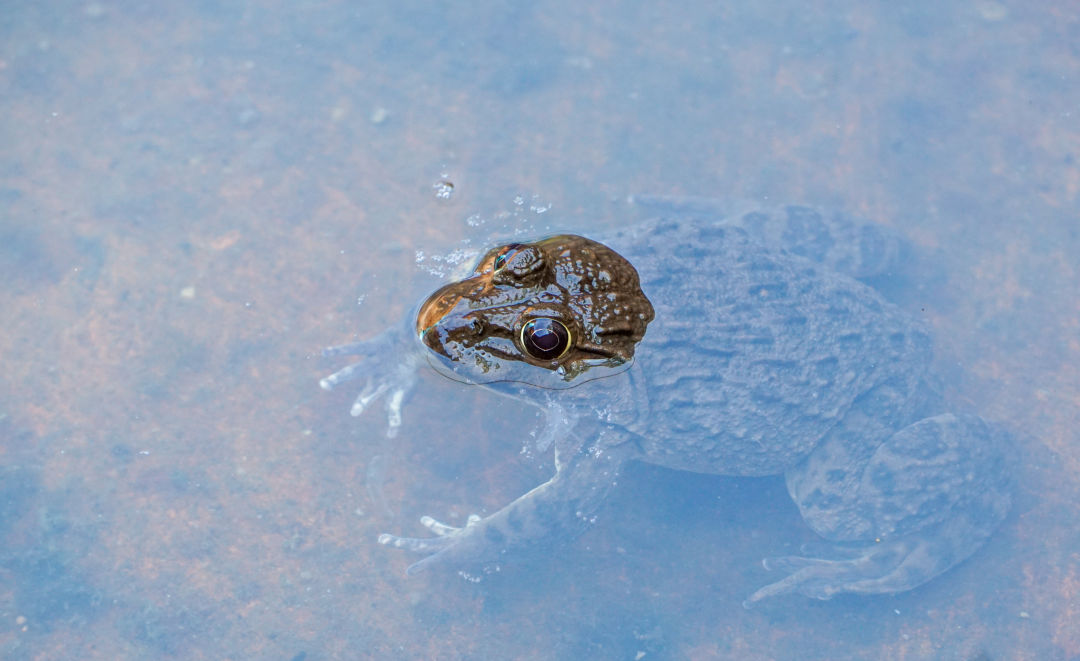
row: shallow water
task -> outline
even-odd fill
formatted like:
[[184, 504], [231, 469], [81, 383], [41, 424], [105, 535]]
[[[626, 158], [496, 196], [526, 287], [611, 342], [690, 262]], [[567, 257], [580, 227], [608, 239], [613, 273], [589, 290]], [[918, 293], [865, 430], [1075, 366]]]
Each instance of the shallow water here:
[[[6, 378], [0, 388], [0, 657], [15, 659], [173, 658], [1068, 659], [1080, 657], [1080, 486], [1080, 295], [1080, 167], [1080, 15], [1074, 7], [991, 2], [881, 4], [774, 2], [739, 7], [562, 3], [456, 5], [400, 2], [374, 7], [335, 2], [267, 3], [224, 10], [207, 4], [25, 2], [0, 17], [0, 347]], [[419, 534], [422, 513], [461, 523], [472, 512], [491, 512], [548, 477], [552, 457], [527, 450], [536, 413], [436, 377], [425, 378], [391, 441], [379, 409], [352, 419], [347, 387], [327, 394], [316, 383], [339, 364], [319, 357], [321, 347], [370, 336], [406, 316], [426, 293], [495, 239], [560, 230], [601, 232], [637, 217], [625, 200], [640, 192], [772, 204], [791, 201], [836, 208], [894, 227], [915, 245], [926, 270], [898, 299], [931, 325], [950, 402], [1002, 424], [1019, 438], [1018, 493], [1013, 513], [986, 547], [954, 570], [909, 593], [874, 598], [782, 599], [745, 611], [740, 602], [771, 578], [759, 561], [814, 542], [779, 480], [729, 480], [634, 465], [588, 532], [567, 545], [509, 563], [477, 583], [444, 571], [405, 577], [409, 557], [375, 544], [378, 533]]]

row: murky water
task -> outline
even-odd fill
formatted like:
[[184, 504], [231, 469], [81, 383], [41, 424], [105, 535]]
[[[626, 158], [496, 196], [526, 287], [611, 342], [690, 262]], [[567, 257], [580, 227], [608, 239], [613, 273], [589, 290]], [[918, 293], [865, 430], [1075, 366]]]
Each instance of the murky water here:
[[[6, 379], [0, 389], [0, 657], [15, 659], [173, 658], [1068, 659], [1080, 657], [1080, 490], [1074, 477], [1080, 469], [1080, 232], [1080, 14], [1075, 7], [985, 1], [953, 3], [747, 3], [731, 6], [565, 4], [267, 3], [222, 9], [207, 3], [47, 2], [12, 5], [0, 18], [0, 350]], [[529, 450], [536, 412], [435, 376], [425, 376], [392, 440], [380, 408], [351, 418], [352, 392], [321, 392], [317, 381], [339, 365], [319, 356], [322, 347], [368, 337], [406, 317], [421, 298], [495, 240], [562, 230], [600, 233], [638, 217], [625, 200], [638, 193], [708, 197], [740, 203], [804, 202], [839, 209], [891, 226], [912, 242], [925, 269], [897, 298], [930, 325], [949, 402], [1002, 424], [1019, 439], [1015, 510], [985, 549], [922, 588], [894, 596], [816, 601], [794, 596], [745, 610], [741, 601], [771, 579], [759, 561], [814, 542], [779, 479], [733, 480], [632, 466], [591, 528], [574, 541], [506, 562], [477, 583], [447, 571], [405, 577], [409, 556], [375, 544], [379, 532], [422, 535], [421, 514], [461, 524], [471, 512], [492, 512], [552, 474], [552, 456]]]

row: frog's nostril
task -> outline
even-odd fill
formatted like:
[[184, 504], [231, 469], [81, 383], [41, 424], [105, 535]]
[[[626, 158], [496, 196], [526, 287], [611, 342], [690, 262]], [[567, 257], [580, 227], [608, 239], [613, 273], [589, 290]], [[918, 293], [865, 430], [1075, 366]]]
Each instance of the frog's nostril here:
[[453, 318], [444, 318], [439, 325], [448, 333], [469, 336], [476, 336], [480, 335], [484, 332], [485, 327], [482, 319], [470, 316]]

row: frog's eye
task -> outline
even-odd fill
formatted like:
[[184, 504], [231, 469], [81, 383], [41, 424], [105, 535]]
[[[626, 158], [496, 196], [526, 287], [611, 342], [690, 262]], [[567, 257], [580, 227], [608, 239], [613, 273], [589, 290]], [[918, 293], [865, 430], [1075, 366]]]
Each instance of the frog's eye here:
[[512, 243], [500, 249], [494, 260], [493, 270], [496, 272], [500, 271], [513, 257], [518, 251], [525, 247], [524, 245], [516, 243]]
[[530, 357], [539, 360], [556, 360], [566, 353], [570, 345], [571, 336], [568, 328], [558, 320], [543, 317], [530, 320], [523, 325], [520, 335], [520, 343]]

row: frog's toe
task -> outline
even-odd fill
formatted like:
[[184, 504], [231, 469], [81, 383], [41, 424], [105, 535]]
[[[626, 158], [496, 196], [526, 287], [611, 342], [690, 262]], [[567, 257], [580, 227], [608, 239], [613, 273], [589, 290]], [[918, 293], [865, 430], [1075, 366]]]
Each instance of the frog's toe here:
[[786, 557], [768, 558], [762, 559], [762, 564], [765, 569], [769, 571], [780, 571], [790, 573], [794, 573], [808, 567], [823, 567], [837, 564], [841, 561], [827, 560], [812, 557], [796, 556], [784, 556]]
[[[350, 364], [334, 373], [322, 378], [319, 382], [320, 387], [324, 390], [329, 391], [340, 384], [357, 378], [357, 373], [363, 363], [358, 361]], [[327, 353], [330, 349], [324, 350], [324, 356], [331, 355]]]
[[379, 534], [378, 541], [380, 544], [394, 547], [417, 553], [433, 553], [437, 552], [446, 546], [448, 542], [443, 537], [425, 538], [412, 538], [400, 537], [387, 533]]
[[461, 534], [464, 529], [477, 524], [482, 519], [478, 514], [473, 514], [468, 517], [464, 528], [451, 526], [443, 523], [429, 516], [423, 516], [420, 521], [422, 525], [435, 534], [439, 536], [451, 536]]
[[848, 557], [834, 559], [794, 556], [767, 559], [762, 562], [766, 569], [788, 572], [788, 576], [758, 590], [747, 600], [746, 605], [781, 594], [800, 593], [809, 597], [825, 600], [841, 593], [862, 594], [873, 594], [901, 592], [915, 587], [940, 571], [941, 560], [935, 557], [931, 544], [915, 539], [902, 539], [875, 544], [854, 555], [848, 550]]
[[400, 537], [386, 533], [381, 534], [378, 539], [379, 544], [387, 545], [413, 552], [428, 553], [438, 552], [454, 542], [454, 538], [460, 536], [467, 528], [480, 520], [479, 516], [474, 514], [469, 517], [465, 527], [456, 527], [445, 524], [427, 515], [421, 517], [420, 524], [436, 535], [435, 537], [425, 538], [412, 538]]
[[407, 385], [395, 388], [387, 398], [385, 406], [387, 417], [387, 436], [391, 438], [396, 437], [402, 422], [402, 417], [401, 408], [406, 396], [413, 385], [410, 383]]
[[350, 414], [354, 417], [360, 416], [369, 405], [385, 393], [390, 387], [389, 383], [375, 384], [369, 379], [365, 386], [355, 399], [353, 404], [350, 409]]
[[838, 592], [843, 592], [846, 581], [845, 577], [851, 570], [851, 561], [829, 561], [820, 559], [796, 557], [766, 559], [763, 564], [767, 570], [777, 570], [791, 572], [785, 578], [763, 587], [755, 592], [743, 603], [746, 607], [764, 599], [790, 593], [801, 593], [807, 596], [819, 599], [828, 599]]
[[391, 546], [415, 553], [428, 554], [427, 556], [412, 564], [406, 570], [407, 575], [414, 575], [431, 566], [441, 564], [445, 557], [445, 553], [453, 544], [452, 538], [446, 537], [420, 538], [404, 538], [384, 533], [379, 536], [378, 540], [380, 544]]
[[387, 436], [393, 438], [397, 433], [402, 423], [402, 407], [407, 397], [414, 387], [416, 382], [415, 372], [409, 365], [401, 366], [394, 370], [375, 374], [370, 373], [372, 366], [359, 363], [355, 363], [319, 381], [324, 390], [329, 390], [346, 381], [361, 380], [363, 384], [350, 409], [350, 414], [355, 417], [360, 416], [378, 400], [383, 399], [387, 418]]
[[361, 359], [321, 379], [318, 384], [325, 390], [331, 390], [343, 383], [351, 381], [360, 381], [362, 386], [350, 409], [351, 416], [359, 416], [380, 399], [384, 401], [387, 419], [387, 436], [395, 437], [402, 422], [402, 406], [417, 382], [417, 370], [422, 360], [421, 355], [416, 353], [415, 340], [411, 333], [398, 328], [388, 330], [379, 336], [360, 342], [323, 349], [323, 357], [333, 357], [345, 355], [359, 356]]
[[469, 515], [465, 527], [456, 527], [445, 524], [429, 516], [423, 516], [420, 521], [423, 526], [433, 533], [436, 537], [420, 538], [409, 538], [383, 533], [377, 538], [380, 544], [402, 549], [410, 552], [428, 554], [426, 557], [409, 566], [407, 573], [412, 575], [432, 566], [449, 563], [461, 562], [468, 559], [470, 548], [469, 542], [473, 537], [474, 528], [483, 520], [478, 514]]

